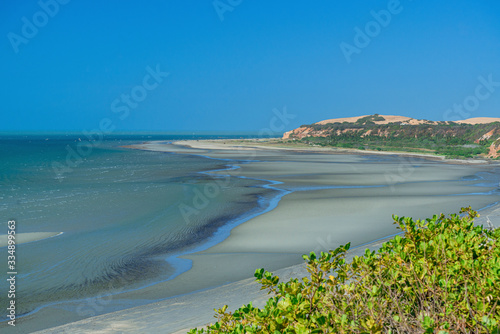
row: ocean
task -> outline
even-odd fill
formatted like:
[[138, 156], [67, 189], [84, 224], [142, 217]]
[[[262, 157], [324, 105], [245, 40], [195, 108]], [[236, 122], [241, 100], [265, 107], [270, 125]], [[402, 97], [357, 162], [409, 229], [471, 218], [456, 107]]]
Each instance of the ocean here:
[[[204, 243], [226, 237], [214, 233], [223, 225], [261, 211], [278, 191], [264, 187], [269, 182], [237, 177], [217, 177], [205, 171], [228, 169], [228, 162], [195, 155], [182, 155], [129, 149], [122, 146], [147, 140], [164, 140], [193, 139], [194, 136], [117, 136], [84, 147], [81, 138], [72, 136], [4, 136], [0, 141], [0, 156], [2, 161], [0, 173], [0, 235], [8, 233], [8, 220], [15, 220], [18, 241], [24, 233], [54, 232], [52, 237], [16, 245], [17, 317], [33, 313], [48, 305], [84, 299], [93, 296], [132, 290], [171, 279], [190, 268], [190, 261], [177, 259], [175, 255], [202, 247]], [[5, 293], [9, 288], [7, 281], [3, 278], [0, 282], [0, 308], [5, 310], [9, 302]], [[3, 273], [7, 272], [7, 247], [0, 247]], [[81, 316], [95, 315], [99, 309], [77, 309]], [[217, 138], [222, 136], [199, 136], [194, 139]], [[224, 136], [233, 138], [242, 136]]]

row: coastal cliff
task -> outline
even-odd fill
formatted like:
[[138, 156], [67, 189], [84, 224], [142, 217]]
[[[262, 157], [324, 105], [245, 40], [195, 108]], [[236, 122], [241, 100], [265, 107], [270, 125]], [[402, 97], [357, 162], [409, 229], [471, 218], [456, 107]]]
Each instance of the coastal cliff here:
[[485, 157], [495, 159], [500, 158], [500, 118], [475, 118], [459, 121], [440, 121], [420, 120], [403, 116], [381, 115], [376, 114], [364, 116], [324, 120], [310, 125], [304, 125], [291, 131], [285, 132], [282, 139], [286, 141], [299, 141], [313, 145], [362, 149], [418, 151], [445, 155], [449, 157]]

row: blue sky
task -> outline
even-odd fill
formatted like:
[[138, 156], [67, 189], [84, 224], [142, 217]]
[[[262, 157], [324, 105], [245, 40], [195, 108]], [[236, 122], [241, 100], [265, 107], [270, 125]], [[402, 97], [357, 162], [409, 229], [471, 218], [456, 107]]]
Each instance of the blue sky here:
[[[103, 120], [111, 122], [116, 131], [257, 131], [268, 128], [288, 130], [324, 119], [369, 114], [395, 114], [434, 120], [449, 120], [478, 116], [500, 117], [500, 3], [496, 1], [443, 1], [435, 2], [420, 0], [362, 1], [332, 0], [304, 1], [219, 0], [215, 1], [119, 1], [44, 0], [38, 1], [4, 1], [1, 5], [0, 35], [1, 107], [0, 131], [39, 131], [58, 130], [81, 131], [97, 128]], [[286, 107], [286, 116], [276, 122], [276, 114], [282, 115]]]

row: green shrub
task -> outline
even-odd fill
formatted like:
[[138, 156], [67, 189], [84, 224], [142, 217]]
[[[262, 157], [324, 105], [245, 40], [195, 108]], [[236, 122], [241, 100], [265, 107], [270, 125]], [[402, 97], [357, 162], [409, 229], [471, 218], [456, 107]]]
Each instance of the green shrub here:
[[394, 221], [404, 232], [404, 237], [398, 236], [383, 245], [377, 252], [366, 250], [364, 255], [346, 263], [345, 256], [350, 244], [317, 256], [313, 253], [304, 256], [310, 277], [280, 282], [278, 277], [262, 269], [257, 270], [255, 274], [263, 289], [267, 289], [272, 296], [262, 309], [247, 304], [234, 312], [227, 312], [227, 305], [216, 311], [217, 322], [206, 329], [193, 329], [189, 333], [425, 333], [500, 333], [500, 262], [500, 229], [492, 230], [474, 225], [473, 220], [478, 214], [469, 207], [461, 210], [467, 215], [435, 216], [431, 219], [421, 220], [394, 216]]

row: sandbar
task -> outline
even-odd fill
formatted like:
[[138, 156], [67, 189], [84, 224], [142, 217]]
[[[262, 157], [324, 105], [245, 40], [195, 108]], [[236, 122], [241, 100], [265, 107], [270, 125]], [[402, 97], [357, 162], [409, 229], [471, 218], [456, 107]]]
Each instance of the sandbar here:
[[[63, 233], [64, 232], [31, 232], [27, 233], [19, 233], [15, 234], [15, 245], [19, 244], [37, 241], [52, 237], [57, 236]], [[1, 235], [0, 236], [0, 247], [4, 247], [8, 245], [8, 236], [7, 234], [3, 234]]]

